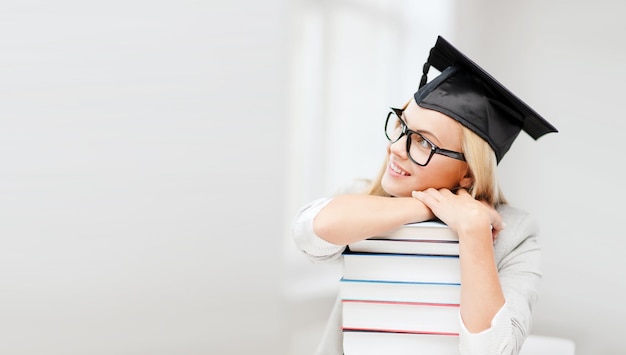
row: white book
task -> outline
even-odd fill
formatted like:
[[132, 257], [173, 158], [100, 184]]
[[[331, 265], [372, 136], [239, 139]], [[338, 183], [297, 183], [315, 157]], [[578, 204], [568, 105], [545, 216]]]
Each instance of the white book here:
[[340, 298], [347, 300], [368, 300], [379, 301], [402, 302], [441, 303], [448, 304], [460, 304], [460, 284], [425, 283], [419, 282], [402, 282], [382, 281], [354, 280], [343, 278], [340, 281]]
[[348, 252], [343, 254], [343, 277], [347, 279], [358, 280], [387, 281], [421, 282], [430, 283], [460, 283], [461, 279], [460, 270], [460, 262], [458, 256], [441, 256], [398, 254], [388, 254], [356, 253]]
[[459, 336], [443, 335], [417, 334], [400, 333], [376, 332], [343, 331], [343, 349], [345, 355], [413, 355], [417, 354], [436, 355], [459, 355]]
[[398, 302], [360, 301], [342, 300], [342, 320], [343, 330], [379, 331], [394, 332], [437, 334], [459, 335], [460, 330], [460, 324], [459, 305], [434, 304]]
[[419, 222], [406, 224], [398, 228], [373, 236], [377, 238], [404, 239], [415, 240], [435, 240], [458, 241], [458, 236], [454, 230], [453, 230], [443, 222], [434, 220], [430, 221]]
[[458, 241], [430, 240], [388, 239], [390, 238], [370, 238], [358, 241], [349, 245], [350, 250], [354, 252], [383, 253], [410, 254], [439, 255], [459, 255], [459, 245]]

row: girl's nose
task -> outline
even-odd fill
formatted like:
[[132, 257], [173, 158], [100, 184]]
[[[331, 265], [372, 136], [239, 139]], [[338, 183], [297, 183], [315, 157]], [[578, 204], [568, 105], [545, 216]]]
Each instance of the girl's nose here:
[[403, 135], [400, 139], [393, 143], [390, 143], [390, 145], [389, 149], [391, 153], [403, 159], [408, 159], [406, 148], [407, 141], [407, 136]]

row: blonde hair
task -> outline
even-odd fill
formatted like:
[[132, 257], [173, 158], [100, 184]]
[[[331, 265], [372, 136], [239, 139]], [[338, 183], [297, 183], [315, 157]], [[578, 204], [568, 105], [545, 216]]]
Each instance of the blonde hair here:
[[[461, 124], [462, 130], [462, 149], [466, 159], [472, 179], [472, 184], [467, 189], [471, 196], [478, 200], [484, 201], [493, 206], [507, 203], [498, 183], [496, 174], [497, 162], [495, 154], [489, 144], [475, 133]], [[386, 170], [388, 162], [388, 155], [377, 176], [370, 186], [367, 194], [377, 196], [390, 196], [383, 188], [381, 182]]]
[[472, 184], [467, 190], [475, 199], [487, 202], [494, 206], [507, 203], [505, 198], [498, 183], [497, 176], [497, 162], [495, 154], [489, 144], [475, 133], [462, 125], [462, 132], [463, 150], [469, 169], [472, 179]]

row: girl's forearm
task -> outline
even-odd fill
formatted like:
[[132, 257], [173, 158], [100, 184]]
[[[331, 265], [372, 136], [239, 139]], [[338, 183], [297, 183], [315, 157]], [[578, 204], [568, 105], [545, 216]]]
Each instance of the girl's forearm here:
[[387, 197], [364, 195], [341, 195], [334, 198], [316, 216], [313, 223], [315, 234], [329, 242], [339, 245], [346, 245], [401, 226], [408, 223], [427, 220], [433, 218], [432, 212], [422, 202], [410, 197]]
[[461, 315], [466, 328], [474, 334], [490, 328], [492, 319], [501, 308], [505, 301], [498, 274], [497, 267], [495, 263], [491, 232], [488, 228], [473, 235], [460, 236], [461, 288]]

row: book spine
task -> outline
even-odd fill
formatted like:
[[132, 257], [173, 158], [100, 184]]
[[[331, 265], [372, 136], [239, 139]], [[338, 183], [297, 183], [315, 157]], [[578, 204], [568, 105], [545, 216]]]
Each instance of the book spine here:
[[350, 279], [381, 281], [392, 281], [442, 283], [460, 283], [460, 264], [458, 256], [442, 255], [393, 254], [375, 253], [362, 253], [348, 252], [344, 254], [344, 277]]
[[339, 286], [341, 298], [345, 300], [364, 300], [379, 301], [402, 302], [413, 302], [455, 304], [460, 304], [460, 284], [446, 283], [401, 282], [399, 281], [380, 281], [354, 280], [342, 278]]
[[351, 252], [383, 253], [396, 254], [411, 254], [434, 255], [444, 255], [459, 256], [459, 245], [457, 241], [420, 240], [392, 239], [380, 239], [370, 238], [353, 243], [349, 247]]
[[343, 349], [345, 355], [370, 355], [393, 354], [436, 354], [440, 355], [447, 354], [459, 354], [459, 342], [458, 335], [454, 334], [433, 334], [402, 332], [385, 332], [354, 330], [343, 330], [343, 337], [344, 345]]

